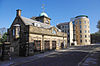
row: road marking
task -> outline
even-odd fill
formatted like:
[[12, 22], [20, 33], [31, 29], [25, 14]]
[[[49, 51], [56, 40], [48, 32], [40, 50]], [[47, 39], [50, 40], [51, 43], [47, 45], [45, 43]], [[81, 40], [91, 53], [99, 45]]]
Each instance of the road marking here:
[[92, 52], [91, 50], [82, 60], [82, 61], [78, 63], [78, 66], [82, 66], [81, 65], [88, 57]]

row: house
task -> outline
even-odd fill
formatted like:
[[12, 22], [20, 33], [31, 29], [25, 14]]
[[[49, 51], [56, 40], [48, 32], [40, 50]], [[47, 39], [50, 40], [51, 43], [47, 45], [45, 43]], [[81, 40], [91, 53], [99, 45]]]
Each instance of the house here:
[[40, 52], [50, 50], [56, 49], [58, 50], [62, 48], [66, 48], [67, 46], [67, 34], [63, 32], [61, 32], [61, 30], [56, 27], [50, 25], [50, 20], [51, 20], [45, 12], [43, 12], [37, 17], [28, 18], [21, 16], [21, 10], [19, 9], [18, 8], [16, 16], [12, 24], [8, 30], [8, 40], [11, 44], [12, 49], [14, 50], [13, 53], [15, 55], [25, 56], [29, 55], [33, 55], [35, 51], [36, 52]]

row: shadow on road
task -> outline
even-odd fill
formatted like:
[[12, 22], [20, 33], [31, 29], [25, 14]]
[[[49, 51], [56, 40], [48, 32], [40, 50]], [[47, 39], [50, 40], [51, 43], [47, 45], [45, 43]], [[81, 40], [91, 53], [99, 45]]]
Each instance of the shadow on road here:
[[[47, 56], [33, 61], [31, 62], [20, 65], [21, 66], [78, 66], [78, 64], [88, 53], [88, 52], [74, 51], [68, 51], [64, 52], [58, 52]], [[19, 65], [18, 64], [18, 66], [19, 66]]]

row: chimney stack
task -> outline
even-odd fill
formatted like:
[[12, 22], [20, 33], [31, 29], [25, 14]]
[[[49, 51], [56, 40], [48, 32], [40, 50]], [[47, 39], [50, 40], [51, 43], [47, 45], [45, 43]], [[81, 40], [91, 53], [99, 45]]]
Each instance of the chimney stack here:
[[23, 10], [18, 9], [16, 10], [17, 12], [16, 16], [21, 16], [21, 11]]

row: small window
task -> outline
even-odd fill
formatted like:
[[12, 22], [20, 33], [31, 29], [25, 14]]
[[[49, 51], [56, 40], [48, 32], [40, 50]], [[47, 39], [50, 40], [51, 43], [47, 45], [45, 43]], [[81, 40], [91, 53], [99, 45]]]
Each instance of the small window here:
[[52, 33], [55, 34], [56, 34], [56, 31], [54, 29]]
[[64, 28], [64, 26], [61, 27]]
[[82, 40], [79, 41], [82, 43]]
[[76, 23], [77, 25], [77, 20]]
[[68, 39], [68, 44], [70, 42]]
[[86, 33], [88, 31], [85, 30], [84, 32]]
[[85, 28], [87, 28], [86, 24], [84, 27]]
[[17, 35], [19, 38], [20, 32], [20, 27], [17, 27]]
[[64, 30], [61, 31], [64, 32]]
[[85, 39], [87, 36], [88, 35], [85, 35]]
[[80, 38], [82, 38], [82, 35], [80, 35]]
[[79, 24], [81, 24], [81, 21], [79, 21]]
[[86, 21], [84, 21], [84, 24], [86, 24]]
[[82, 33], [81, 29], [80, 32], [81, 33]]
[[70, 37], [68, 34], [68, 39]]
[[69, 29], [68, 32], [69, 34]]
[[80, 24], [80, 30], [82, 28]]
[[66, 29], [65, 32], [66, 34]]
[[32, 23], [33, 25], [34, 27], [34, 23]]
[[15, 36], [15, 29], [13, 29], [13, 36]]

